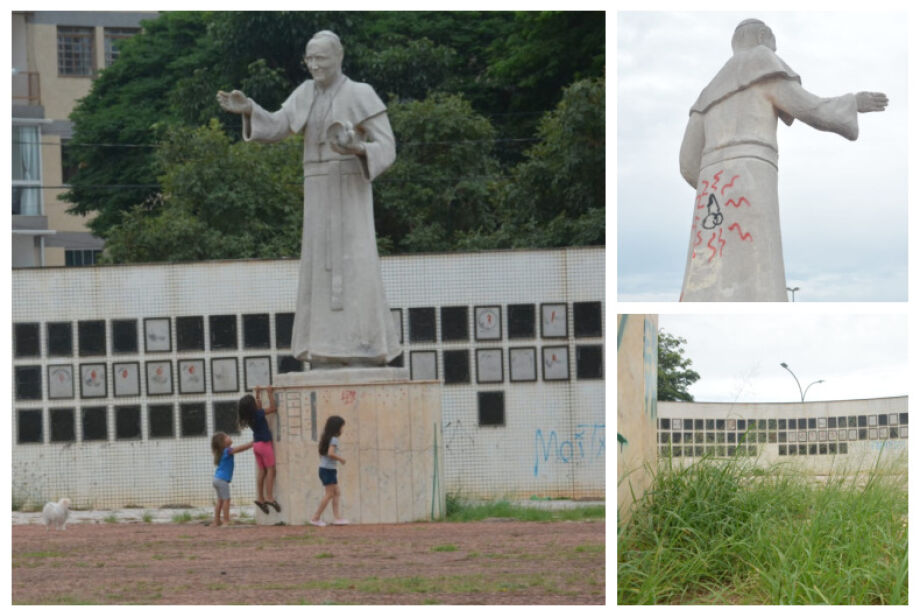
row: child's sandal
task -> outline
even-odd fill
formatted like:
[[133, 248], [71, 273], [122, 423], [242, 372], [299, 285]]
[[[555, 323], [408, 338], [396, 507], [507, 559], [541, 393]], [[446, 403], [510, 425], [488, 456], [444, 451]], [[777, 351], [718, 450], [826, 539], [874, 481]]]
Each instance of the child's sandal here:
[[266, 514], [269, 514], [269, 509], [267, 505], [263, 502], [255, 501], [254, 503], [258, 506], [261, 511]]
[[275, 512], [281, 512], [281, 508], [277, 501], [275, 500], [266, 503], [268, 505], [272, 507], [277, 511]]

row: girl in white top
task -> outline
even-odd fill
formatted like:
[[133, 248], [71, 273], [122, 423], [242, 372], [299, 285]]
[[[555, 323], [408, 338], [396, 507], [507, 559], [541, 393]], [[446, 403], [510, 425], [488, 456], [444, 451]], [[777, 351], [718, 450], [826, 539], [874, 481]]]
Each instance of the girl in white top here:
[[327, 505], [331, 500], [334, 518], [333, 525], [345, 525], [349, 522], [341, 517], [339, 508], [340, 492], [337, 479], [337, 462], [346, 463], [345, 459], [337, 455], [339, 443], [338, 439], [341, 435], [345, 421], [341, 416], [333, 415], [327, 419], [319, 444], [319, 452], [321, 456], [319, 467], [319, 477], [325, 489], [325, 494], [316, 512], [310, 522], [313, 525], [321, 527], [327, 525], [320, 518]]

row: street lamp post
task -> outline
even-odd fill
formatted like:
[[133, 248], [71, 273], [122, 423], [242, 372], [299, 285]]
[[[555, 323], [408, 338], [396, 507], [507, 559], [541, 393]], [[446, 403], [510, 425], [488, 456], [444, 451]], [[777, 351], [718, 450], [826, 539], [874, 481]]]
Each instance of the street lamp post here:
[[795, 292], [801, 289], [799, 288], [801, 287], [795, 287], [791, 288], [786, 286], [786, 290], [791, 292], [792, 302], [795, 302]]
[[807, 386], [803, 392], [799, 380], [785, 362], [781, 362], [780, 365], [785, 369], [792, 375], [796, 382], [799, 389], [800, 393], [801, 402], [804, 403], [807, 392], [810, 387], [815, 384], [824, 383], [823, 379], [814, 381]]

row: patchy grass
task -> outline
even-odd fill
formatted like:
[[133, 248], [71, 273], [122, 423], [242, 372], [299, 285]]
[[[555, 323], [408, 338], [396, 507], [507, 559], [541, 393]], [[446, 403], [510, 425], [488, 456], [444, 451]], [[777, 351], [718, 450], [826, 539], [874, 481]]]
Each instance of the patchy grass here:
[[110, 514], [104, 518], [104, 522], [107, 523], [113, 524], [114, 523], [118, 523], [118, 518], [115, 513]]
[[432, 548], [432, 551], [437, 552], [453, 552], [458, 550], [457, 546], [453, 544], [445, 544], [443, 545], [439, 545]]
[[534, 574], [524, 575], [504, 575], [500, 576], [479, 574], [430, 577], [411, 576], [407, 577], [370, 577], [359, 579], [345, 578], [323, 581], [312, 581], [296, 584], [270, 584], [262, 586], [262, 589], [285, 590], [347, 590], [370, 594], [479, 594], [524, 591], [538, 587], [553, 591], [557, 588], [546, 580], [544, 574]]
[[780, 464], [754, 473], [750, 460], [703, 459], [687, 467], [678, 467], [665, 460], [627, 525], [618, 531], [618, 603], [631, 604], [908, 604], [907, 477], [878, 470], [867, 477], [831, 476], [823, 485]]
[[488, 502], [471, 502], [463, 500], [456, 496], [448, 495], [445, 520], [453, 522], [467, 522], [480, 521], [492, 518], [504, 518], [522, 521], [550, 522], [557, 521], [581, 521], [597, 519], [601, 520], [605, 519], [605, 505], [595, 505], [561, 509], [545, 509], [515, 504], [507, 500], [500, 500]]
[[191, 522], [193, 519], [192, 515], [186, 511], [187, 512], [178, 513], [174, 514], [171, 519], [173, 523], [181, 524]]

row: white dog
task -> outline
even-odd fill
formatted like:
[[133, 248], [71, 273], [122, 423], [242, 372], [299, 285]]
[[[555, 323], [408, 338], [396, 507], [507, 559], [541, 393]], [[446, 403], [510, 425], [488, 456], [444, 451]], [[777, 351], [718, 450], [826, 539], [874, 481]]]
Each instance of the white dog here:
[[61, 530], [65, 529], [71, 503], [70, 499], [66, 498], [62, 498], [59, 502], [49, 502], [44, 506], [42, 516], [43, 520], [46, 525], [46, 528], [50, 528], [52, 525]]

